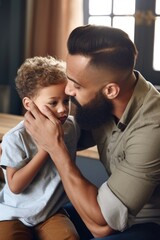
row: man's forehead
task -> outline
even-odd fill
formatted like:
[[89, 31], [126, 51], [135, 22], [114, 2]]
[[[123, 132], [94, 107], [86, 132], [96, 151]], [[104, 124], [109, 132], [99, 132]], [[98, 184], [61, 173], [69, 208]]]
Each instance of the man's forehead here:
[[97, 86], [97, 87], [102, 84], [103, 84], [108, 81], [109, 72], [104, 68], [97, 67], [89, 63], [90, 60], [91, 59], [82, 55], [72, 55], [68, 54], [67, 59], [67, 71], [66, 69], [68, 79], [73, 82], [81, 86], [88, 86], [95, 83]]
[[73, 66], [75, 65], [80, 67], [84, 67], [85, 68], [88, 64], [90, 60], [90, 58], [79, 54], [75, 55], [68, 54], [66, 59], [67, 65], [67, 67], [72, 67], [73, 64]]
[[72, 55], [68, 54], [66, 61], [67, 65], [65, 66], [67, 66], [66, 70], [67, 76], [69, 80], [78, 84], [82, 86], [81, 81], [86, 79], [86, 74], [87, 72], [89, 59], [85, 57], [82, 55]]

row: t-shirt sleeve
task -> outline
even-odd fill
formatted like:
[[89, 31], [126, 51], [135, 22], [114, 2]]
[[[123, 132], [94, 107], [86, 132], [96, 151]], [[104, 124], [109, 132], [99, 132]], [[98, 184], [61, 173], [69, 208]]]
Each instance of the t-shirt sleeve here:
[[1, 145], [2, 149], [2, 154], [0, 164], [2, 168], [10, 167], [19, 169], [20, 168], [24, 166], [28, 161], [24, 148], [22, 139], [20, 134], [8, 133], [3, 137]]

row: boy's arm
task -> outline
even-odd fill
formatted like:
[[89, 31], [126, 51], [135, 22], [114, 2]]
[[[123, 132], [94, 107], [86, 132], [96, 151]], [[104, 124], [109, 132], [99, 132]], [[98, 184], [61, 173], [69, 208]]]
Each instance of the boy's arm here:
[[48, 153], [43, 150], [40, 149], [38, 152], [32, 159], [29, 163], [20, 169], [17, 170], [17, 169], [9, 167], [6, 168], [6, 172], [8, 183], [10, 189], [13, 193], [18, 194], [24, 191], [26, 187], [30, 184], [46, 160]]
[[[86, 225], [95, 237], [101, 237], [112, 234], [114, 230], [109, 227], [102, 214], [99, 206], [97, 200], [98, 191], [97, 187], [84, 178], [75, 163], [71, 158], [65, 145], [63, 138], [62, 130], [61, 126], [58, 121], [53, 115], [51, 111], [47, 108], [45, 108], [47, 118], [42, 115], [34, 104], [31, 104], [30, 107], [32, 114], [28, 111], [25, 115], [25, 124], [26, 128], [31, 135], [38, 144], [40, 146], [48, 152], [53, 160], [60, 175], [66, 192], [68, 196], [71, 201]], [[43, 137], [39, 138], [43, 135]]]

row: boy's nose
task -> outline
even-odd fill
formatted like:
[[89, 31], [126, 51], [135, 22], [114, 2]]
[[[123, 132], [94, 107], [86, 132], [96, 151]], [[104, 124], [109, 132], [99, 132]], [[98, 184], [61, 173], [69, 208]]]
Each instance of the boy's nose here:
[[57, 109], [58, 114], [59, 113], [63, 113], [67, 112], [67, 106], [63, 104], [60, 104]]

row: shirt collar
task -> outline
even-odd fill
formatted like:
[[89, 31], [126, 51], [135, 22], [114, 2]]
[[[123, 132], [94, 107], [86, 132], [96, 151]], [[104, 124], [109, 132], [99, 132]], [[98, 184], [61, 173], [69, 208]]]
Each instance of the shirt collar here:
[[117, 125], [118, 128], [122, 131], [124, 131], [130, 121], [136, 113], [138, 110], [143, 104], [144, 98], [149, 90], [150, 86], [150, 85], [145, 79], [138, 71], [134, 71], [135, 74], [137, 78], [137, 83], [135, 87], [134, 91], [130, 100], [129, 101], [123, 114]]

